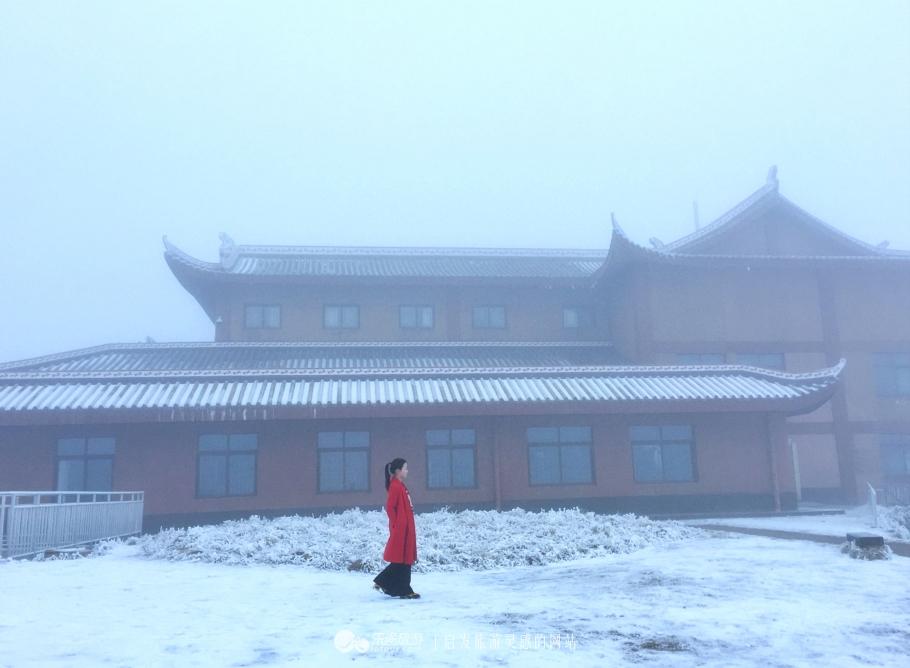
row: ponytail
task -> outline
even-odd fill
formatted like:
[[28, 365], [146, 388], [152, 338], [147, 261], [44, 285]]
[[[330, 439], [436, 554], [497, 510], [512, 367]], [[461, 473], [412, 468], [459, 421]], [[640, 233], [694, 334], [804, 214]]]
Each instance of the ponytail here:
[[396, 458], [386, 464], [384, 469], [385, 485], [386, 490], [389, 490], [391, 479], [395, 472], [401, 469], [407, 461], [401, 458]]

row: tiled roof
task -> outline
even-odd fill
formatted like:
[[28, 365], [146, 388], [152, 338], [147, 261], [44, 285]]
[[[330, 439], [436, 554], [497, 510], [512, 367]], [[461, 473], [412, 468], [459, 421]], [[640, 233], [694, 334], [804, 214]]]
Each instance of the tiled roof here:
[[480, 278], [577, 280], [590, 278], [599, 268], [607, 254], [606, 250], [504, 249], [476, 248], [419, 248], [281, 246], [236, 245], [227, 237], [223, 237], [219, 262], [206, 262], [190, 256], [165, 239], [165, 255], [170, 263], [215, 277], [250, 277], [395, 278]]
[[[823, 402], [836, 383], [844, 363], [810, 374], [792, 374], [742, 366], [632, 366], [596, 365], [567, 361], [555, 366], [530, 366], [519, 363], [531, 358], [513, 358], [507, 366], [456, 365], [442, 356], [440, 366], [422, 366], [418, 358], [386, 366], [317, 364], [295, 367], [262, 365], [260, 358], [240, 356], [240, 360], [252, 360], [247, 369], [215, 364], [205, 368], [173, 368], [155, 356], [130, 358], [128, 347], [118, 353], [100, 346], [94, 353], [82, 351], [82, 361], [95, 360], [95, 364], [69, 365], [63, 356], [45, 358], [0, 370], [0, 422], [11, 416], [38, 412], [109, 411], [150, 410], [171, 419], [197, 419], [175, 417], [174, 410], [216, 419], [252, 419], [275, 415], [274, 411], [336, 406], [428, 406], [448, 404], [478, 405], [487, 410], [496, 405], [553, 405], [581, 402], [620, 404], [632, 402], [709, 402], [734, 402], [746, 411], [756, 402], [778, 402], [780, 409], [816, 398]], [[248, 354], [255, 346], [210, 344], [194, 346], [171, 346], [172, 350], [210, 353], [218, 349]], [[571, 350], [574, 346], [539, 344], [535, 346], [500, 346], [501, 350]], [[162, 353], [168, 344], [139, 346], [139, 351]], [[388, 346], [376, 346], [376, 359], [387, 359]], [[345, 351], [350, 345], [337, 345], [338, 359], [352, 359]], [[262, 346], [263, 350], [296, 350], [291, 346]], [[464, 346], [483, 352], [496, 346]], [[444, 350], [445, 346], [424, 346]]]
[[[782, 205], [791, 211], [808, 225], [856, 250], [855, 254], [840, 256], [818, 256], [839, 259], [858, 257], [883, 258], [910, 258], [910, 251], [893, 249], [873, 245], [851, 236], [807, 212], [785, 197], [780, 194], [776, 168], [772, 167], [765, 184], [712, 222], [689, 234], [669, 243], [661, 245], [657, 250], [664, 253], [693, 253], [692, 248], [747, 218], [747, 212], [769, 206]], [[797, 259], [808, 259], [806, 256]]]
[[29, 359], [0, 364], [0, 377], [5, 372], [94, 372], [107, 373], [229, 371], [372, 369], [443, 369], [576, 366], [618, 364], [621, 360], [609, 342], [512, 342], [314, 343], [310, 344], [277, 342], [239, 343], [163, 343], [111, 344]]

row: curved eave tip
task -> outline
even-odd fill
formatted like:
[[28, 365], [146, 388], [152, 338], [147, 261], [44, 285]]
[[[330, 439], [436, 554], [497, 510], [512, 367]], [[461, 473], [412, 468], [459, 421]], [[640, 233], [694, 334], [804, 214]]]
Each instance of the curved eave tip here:
[[829, 369], [830, 373], [833, 377], [838, 378], [841, 374], [846, 365], [847, 361], [846, 358], [840, 358], [839, 362]]

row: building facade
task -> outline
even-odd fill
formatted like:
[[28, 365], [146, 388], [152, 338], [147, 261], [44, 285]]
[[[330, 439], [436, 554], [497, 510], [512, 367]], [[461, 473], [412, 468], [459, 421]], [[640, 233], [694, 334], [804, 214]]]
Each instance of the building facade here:
[[219, 262], [201, 262], [165, 240], [165, 261], [214, 323], [214, 342], [185, 344], [116, 344], [0, 364], [0, 489], [144, 489], [148, 526], [214, 520], [251, 513], [317, 512], [355, 506], [378, 507], [384, 499], [382, 464], [400, 455], [410, 461], [412, 494], [417, 507], [574, 507], [668, 514], [792, 508], [798, 499], [857, 500], [868, 485], [898, 489], [910, 483], [910, 253], [863, 243], [812, 217], [781, 195], [775, 176], [717, 221], [676, 242], [638, 246], [616, 224], [607, 251], [240, 246], [223, 236]]

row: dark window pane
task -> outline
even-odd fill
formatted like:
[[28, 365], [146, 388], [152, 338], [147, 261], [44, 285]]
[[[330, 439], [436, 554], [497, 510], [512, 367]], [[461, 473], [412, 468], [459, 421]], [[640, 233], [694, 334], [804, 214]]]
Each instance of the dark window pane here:
[[85, 489], [85, 459], [62, 459], [58, 461], [58, 480], [57, 489], [61, 491], [72, 491]]
[[691, 440], [692, 436], [692, 427], [685, 425], [675, 425], [671, 426], [665, 426], [661, 428], [663, 440]]
[[547, 484], [560, 482], [559, 457], [558, 446], [554, 445], [533, 445], [529, 447], [529, 456], [530, 478], [531, 484]]
[[559, 430], [559, 440], [563, 443], [590, 443], [592, 440], [591, 431], [591, 427], [561, 427]]
[[647, 482], [658, 481], [662, 479], [663, 473], [661, 458], [661, 449], [659, 445], [651, 445], [637, 444], [633, 446], [633, 457], [634, 477], [636, 481]]
[[344, 443], [345, 447], [354, 448], [365, 448], [369, 447], [369, 432], [365, 431], [344, 432]]
[[474, 445], [476, 440], [475, 430], [473, 429], [454, 429], [451, 433], [452, 445]]
[[228, 440], [226, 435], [222, 434], [205, 434], [199, 436], [199, 451], [212, 451], [227, 450]]
[[57, 451], [58, 455], [65, 456], [81, 455], [85, 454], [86, 448], [86, 439], [82, 438], [64, 438], [57, 441]]
[[344, 461], [342, 452], [335, 452], [328, 451], [319, 453], [319, 487], [320, 491], [339, 491], [343, 490]]
[[446, 448], [429, 448], [427, 452], [428, 478], [428, 486], [432, 488], [451, 486], [450, 457], [450, 451]]
[[231, 495], [246, 495], [255, 493], [256, 454], [232, 454], [229, 458], [229, 486], [228, 493]]
[[253, 450], [257, 449], [257, 434], [231, 434], [229, 437], [229, 446], [231, 450]]
[[227, 456], [218, 454], [220, 455], [199, 455], [199, 461], [198, 484], [198, 496], [222, 496], [226, 495], [227, 488], [226, 484], [227, 476]]
[[115, 439], [111, 437], [92, 437], [87, 440], [87, 454], [92, 455], [113, 455], [115, 451]]
[[642, 426], [634, 426], [630, 428], [630, 434], [631, 440], [635, 442], [650, 441], [656, 442], [660, 440], [660, 427]]
[[591, 466], [591, 445], [561, 445], [562, 483], [587, 483], [593, 481], [593, 474]]
[[563, 308], [563, 327], [569, 329], [574, 329], [580, 327], [579, 315], [577, 309], [573, 308]]
[[452, 467], [452, 485], [456, 487], [470, 487], [474, 486], [474, 452], [473, 448], [453, 448], [451, 451]]
[[345, 461], [345, 489], [350, 490], [368, 490], [368, 474], [367, 467], [368, 453], [365, 451], [351, 451], [344, 453]]
[[539, 427], [535, 428], [527, 428], [527, 439], [529, 443], [558, 443], [558, 435], [559, 433], [558, 428], [552, 427]]
[[428, 430], [426, 433], [426, 441], [427, 445], [436, 446], [449, 445], [450, 441], [450, 430]]
[[319, 432], [317, 437], [318, 447], [321, 448], [339, 448], [343, 447], [343, 442], [344, 432]]
[[113, 462], [112, 458], [86, 459], [86, 489], [92, 491], [110, 491], [112, 488], [112, 470]]
[[434, 309], [430, 306], [422, 307], [419, 312], [419, 320], [418, 325], [423, 328], [433, 328], [434, 324]]
[[691, 454], [692, 450], [691, 446], [687, 443], [669, 443], [662, 446], [662, 458], [664, 479], [668, 481], [692, 481], [694, 477]]

